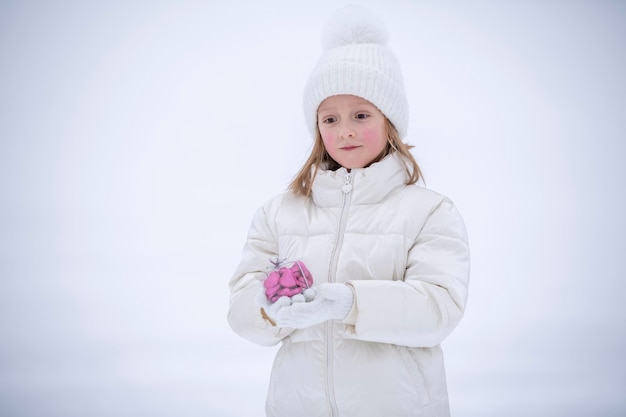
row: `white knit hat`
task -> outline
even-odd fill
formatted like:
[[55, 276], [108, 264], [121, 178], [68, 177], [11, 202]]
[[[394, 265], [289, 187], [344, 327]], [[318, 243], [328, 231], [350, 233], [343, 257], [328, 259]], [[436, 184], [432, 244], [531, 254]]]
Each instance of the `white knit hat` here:
[[393, 123], [401, 138], [405, 137], [408, 126], [408, 104], [404, 90], [402, 76], [399, 65], [394, 55], [386, 45], [388, 36], [384, 22], [370, 10], [357, 6], [347, 6], [338, 10], [329, 21], [323, 31], [322, 42], [325, 50], [309, 78], [305, 87], [303, 102], [306, 122], [311, 134], [315, 136], [317, 121], [317, 110], [322, 101], [331, 96], [345, 94], [358, 96], [367, 100], [373, 104]]

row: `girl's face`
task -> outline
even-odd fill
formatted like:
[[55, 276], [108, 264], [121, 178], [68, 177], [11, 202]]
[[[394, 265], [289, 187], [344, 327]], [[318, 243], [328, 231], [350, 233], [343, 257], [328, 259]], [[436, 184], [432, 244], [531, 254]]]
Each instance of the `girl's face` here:
[[326, 150], [333, 160], [347, 169], [366, 167], [381, 154], [387, 145], [387, 134], [385, 124], [385, 116], [370, 102], [362, 98], [350, 95], [338, 95], [329, 97], [322, 102], [318, 109], [318, 127]]

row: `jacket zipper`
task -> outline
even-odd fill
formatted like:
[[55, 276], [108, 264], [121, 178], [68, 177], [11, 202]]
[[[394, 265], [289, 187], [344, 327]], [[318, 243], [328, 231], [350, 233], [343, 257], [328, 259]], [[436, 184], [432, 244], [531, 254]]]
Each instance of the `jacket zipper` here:
[[[341, 189], [343, 194], [342, 197], [342, 205], [337, 237], [331, 259], [331, 263], [329, 271], [328, 282], [336, 282], [336, 272], [339, 254], [343, 241], [349, 207], [351, 202], [352, 180], [352, 172], [347, 172], [345, 182]], [[333, 322], [328, 320], [325, 324], [326, 338], [326, 389], [331, 413], [331, 417], [334, 417], [338, 415], [334, 389], [333, 362]]]

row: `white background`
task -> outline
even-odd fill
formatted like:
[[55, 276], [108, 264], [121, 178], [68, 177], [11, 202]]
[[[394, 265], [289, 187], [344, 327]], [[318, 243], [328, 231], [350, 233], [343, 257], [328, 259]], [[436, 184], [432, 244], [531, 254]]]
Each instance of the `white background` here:
[[[1, 1], [0, 7], [0, 415], [4, 416], [261, 416], [274, 349], [257, 346], [232, 334], [226, 322], [229, 278], [235, 267], [254, 211], [264, 200], [283, 190], [303, 162], [312, 142], [304, 125], [301, 104], [303, 83], [321, 53], [320, 34], [325, 18], [341, 4], [334, 1], [165, 1]], [[402, 65], [411, 108], [408, 140], [425, 174], [427, 186], [451, 197], [464, 215], [472, 244], [472, 278], [466, 318], [444, 344], [452, 409], [454, 417], [525, 416], [623, 416], [626, 411], [626, 280], [623, 264], [626, 253], [625, 191], [626, 119], [626, 3], [618, 1], [371, 1], [360, 2], [378, 12], [390, 26], [390, 43]]]

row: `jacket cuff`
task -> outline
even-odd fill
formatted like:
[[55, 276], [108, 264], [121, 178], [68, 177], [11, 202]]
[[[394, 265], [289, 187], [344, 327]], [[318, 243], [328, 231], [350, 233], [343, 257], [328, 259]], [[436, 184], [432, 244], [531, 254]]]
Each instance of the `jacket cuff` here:
[[350, 310], [346, 317], [342, 320], [342, 323], [345, 324], [354, 326], [356, 323], [357, 318], [358, 314], [356, 298], [356, 292], [353, 286], [349, 281], [345, 284], [348, 285], [352, 291], [354, 297], [351, 309]]

